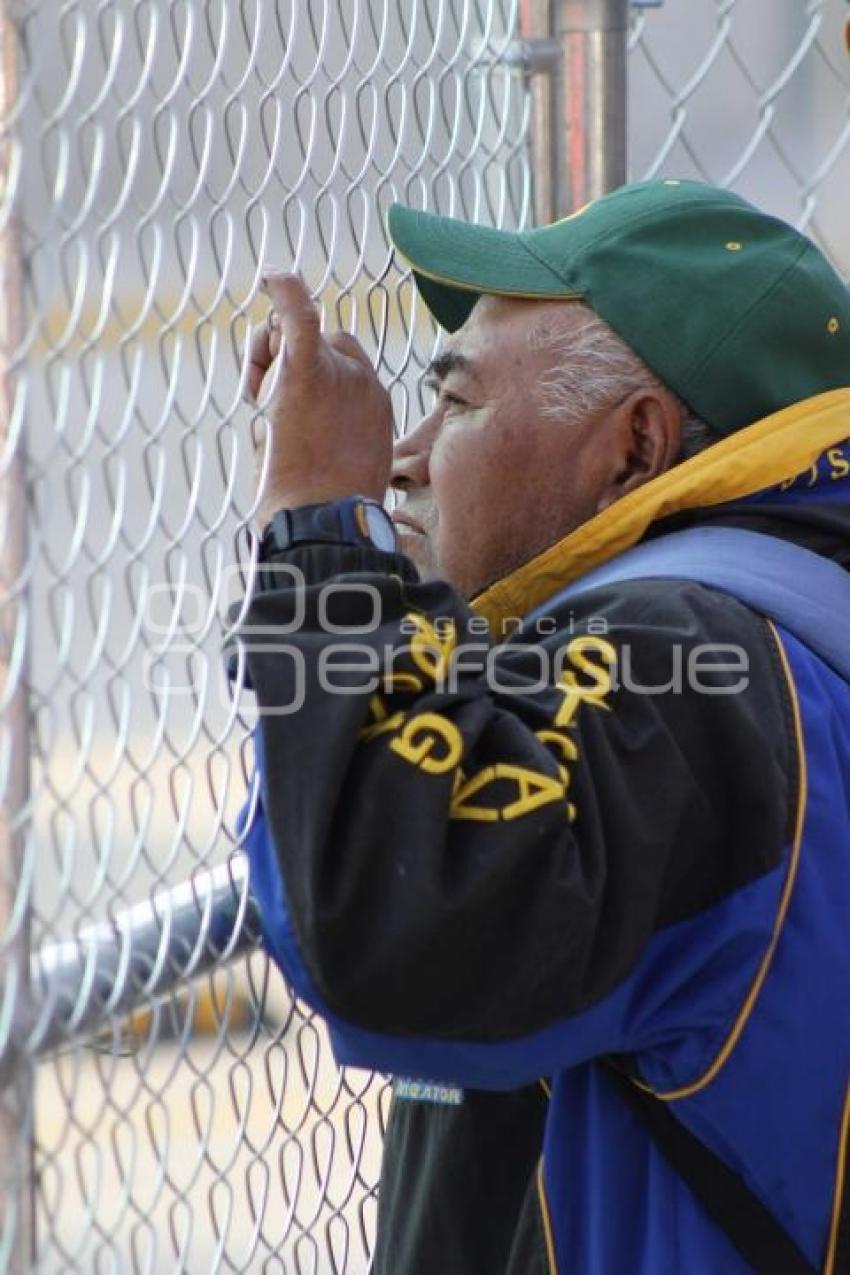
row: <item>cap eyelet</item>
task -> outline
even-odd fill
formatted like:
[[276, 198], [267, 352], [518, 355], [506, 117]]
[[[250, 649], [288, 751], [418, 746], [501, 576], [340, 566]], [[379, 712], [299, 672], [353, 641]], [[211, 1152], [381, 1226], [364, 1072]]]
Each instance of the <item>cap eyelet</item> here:
[[725, 249], [731, 252], [736, 252], [742, 250], [743, 246], [742, 242], [736, 241], [730, 241], [725, 244]]
[[826, 327], [827, 332], [831, 335], [834, 335], [838, 333], [840, 329], [840, 324], [838, 318], [832, 315], [827, 322]]

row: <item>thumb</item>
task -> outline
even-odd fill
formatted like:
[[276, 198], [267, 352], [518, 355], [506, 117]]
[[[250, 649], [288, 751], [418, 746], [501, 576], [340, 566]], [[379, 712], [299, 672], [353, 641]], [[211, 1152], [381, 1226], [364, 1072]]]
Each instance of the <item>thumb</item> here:
[[305, 282], [299, 275], [267, 270], [263, 279], [263, 287], [271, 299], [279, 316], [281, 337], [286, 341], [288, 358], [295, 363], [312, 360], [318, 349], [321, 338], [321, 330], [319, 314]]

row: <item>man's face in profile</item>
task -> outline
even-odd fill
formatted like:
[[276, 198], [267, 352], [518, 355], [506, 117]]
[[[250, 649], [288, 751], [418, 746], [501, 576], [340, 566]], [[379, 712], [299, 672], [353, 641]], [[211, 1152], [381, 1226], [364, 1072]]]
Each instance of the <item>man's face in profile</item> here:
[[544, 415], [540, 384], [563, 357], [536, 337], [550, 329], [566, 334], [582, 320], [579, 310], [568, 302], [537, 302], [486, 296], [478, 301], [465, 325], [450, 337], [432, 365], [430, 380], [437, 399], [430, 414], [396, 444], [392, 481], [397, 492], [404, 494], [395, 514], [402, 550], [414, 560], [423, 576], [445, 578], [468, 598], [563, 537], [617, 497], [608, 497], [626, 445], [625, 433], [615, 413], [607, 412], [588, 419], [563, 421]]

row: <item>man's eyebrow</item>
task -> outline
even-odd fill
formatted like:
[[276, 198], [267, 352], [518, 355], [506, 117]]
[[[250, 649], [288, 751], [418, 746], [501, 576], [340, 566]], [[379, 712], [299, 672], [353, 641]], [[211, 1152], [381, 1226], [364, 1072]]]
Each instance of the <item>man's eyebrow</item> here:
[[480, 375], [473, 361], [461, 354], [450, 350], [446, 350], [435, 357], [430, 363], [426, 371], [427, 376], [438, 381], [444, 380], [451, 372], [456, 371], [464, 372], [480, 382]]

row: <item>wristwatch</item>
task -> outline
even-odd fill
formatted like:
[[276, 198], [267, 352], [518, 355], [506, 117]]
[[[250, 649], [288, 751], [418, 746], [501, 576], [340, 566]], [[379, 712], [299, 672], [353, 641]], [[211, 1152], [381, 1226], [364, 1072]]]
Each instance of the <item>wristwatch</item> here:
[[351, 545], [378, 549], [387, 552], [396, 552], [398, 547], [394, 524], [385, 510], [377, 501], [354, 495], [338, 501], [280, 510], [265, 529], [260, 544], [259, 560], [264, 563], [279, 553], [299, 545], [320, 544]]

